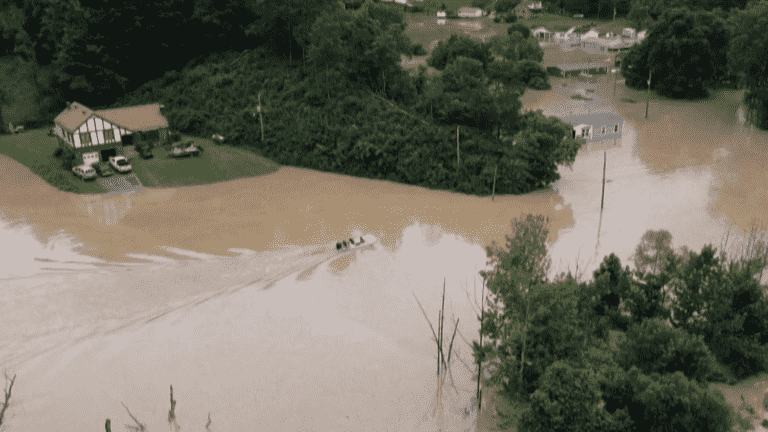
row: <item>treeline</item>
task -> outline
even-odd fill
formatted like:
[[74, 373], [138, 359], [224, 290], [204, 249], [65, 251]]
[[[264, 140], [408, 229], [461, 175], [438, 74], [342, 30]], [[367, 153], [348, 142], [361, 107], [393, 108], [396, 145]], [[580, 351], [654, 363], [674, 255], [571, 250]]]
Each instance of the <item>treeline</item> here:
[[768, 48], [768, 34], [765, 30], [768, 19], [768, 1], [736, 2], [701, 2], [697, 1], [661, 2], [635, 2], [629, 17], [640, 27], [649, 29], [648, 37], [643, 43], [633, 46], [623, 60], [622, 72], [628, 86], [644, 90], [651, 79], [650, 88], [661, 95], [673, 98], [700, 98], [708, 96], [708, 88], [715, 88], [726, 80], [746, 90], [744, 97], [749, 122], [763, 129], [768, 129]]
[[[526, 88], [549, 89], [547, 73], [539, 64], [544, 54], [527, 28], [513, 25], [508, 32], [483, 43], [464, 36], [454, 36], [438, 45], [427, 62], [442, 73], [432, 76], [423, 67], [413, 76], [401, 68], [401, 54], [411, 55], [412, 43], [403, 33], [405, 25], [402, 15], [388, 7], [368, 2], [356, 10], [328, 9], [319, 15], [309, 31], [301, 65], [275, 61], [264, 49], [214, 56], [202, 64], [167, 74], [119, 100], [115, 105], [163, 101], [171, 126], [184, 132], [204, 136], [221, 133], [232, 144], [250, 146], [278, 163], [478, 195], [524, 193], [545, 186], [558, 179], [557, 164], [572, 163], [580, 144], [571, 137], [571, 125], [537, 112], [522, 113], [519, 98]], [[264, 128], [264, 141], [256, 110], [260, 93]]]
[[737, 259], [729, 259], [708, 244], [698, 253], [686, 249], [676, 252], [671, 249], [671, 235], [665, 231], [648, 231], [637, 248], [633, 271], [613, 254], [605, 258], [589, 282], [581, 282], [579, 275], [562, 273], [550, 281], [547, 276], [550, 262], [546, 248], [547, 222], [543, 217], [528, 216], [525, 220], [513, 220], [514, 235], [503, 245], [492, 245], [486, 252], [495, 269], [482, 273], [489, 291], [482, 314], [482, 345], [474, 341], [474, 353], [477, 363], [489, 362], [491, 377], [486, 384], [497, 385], [503, 398], [525, 408], [520, 412], [499, 411], [503, 429], [515, 425], [520, 432], [585, 430], [604, 431], [662, 431], [673, 430], [730, 431], [736, 419], [720, 393], [707, 389], [710, 382], [735, 382], [768, 369], [768, 290], [758, 281], [768, 263], [765, 244], [751, 241], [750, 250]]

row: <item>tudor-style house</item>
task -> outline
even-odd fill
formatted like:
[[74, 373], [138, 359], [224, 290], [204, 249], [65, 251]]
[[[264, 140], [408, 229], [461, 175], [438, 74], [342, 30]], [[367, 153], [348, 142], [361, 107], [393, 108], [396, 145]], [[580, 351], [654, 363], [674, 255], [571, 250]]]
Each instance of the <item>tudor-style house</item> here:
[[159, 111], [165, 106], [158, 104], [152, 104], [95, 111], [74, 101], [61, 113], [54, 120], [54, 133], [57, 137], [60, 147], [68, 147], [74, 150], [77, 158], [82, 160], [84, 164], [88, 165], [106, 160], [111, 156], [122, 154], [124, 145], [132, 145], [133, 137], [137, 132], [151, 132], [156, 131], [158, 140], [166, 140], [168, 136], [168, 121]]

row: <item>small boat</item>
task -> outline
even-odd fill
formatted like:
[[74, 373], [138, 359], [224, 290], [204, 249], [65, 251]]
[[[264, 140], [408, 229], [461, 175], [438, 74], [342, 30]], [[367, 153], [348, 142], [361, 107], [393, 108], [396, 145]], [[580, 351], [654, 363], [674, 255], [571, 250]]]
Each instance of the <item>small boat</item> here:
[[336, 248], [338, 252], [344, 252], [356, 249], [359, 249], [372, 246], [377, 242], [377, 238], [372, 235], [368, 234], [363, 236], [356, 239], [347, 239], [337, 243]]

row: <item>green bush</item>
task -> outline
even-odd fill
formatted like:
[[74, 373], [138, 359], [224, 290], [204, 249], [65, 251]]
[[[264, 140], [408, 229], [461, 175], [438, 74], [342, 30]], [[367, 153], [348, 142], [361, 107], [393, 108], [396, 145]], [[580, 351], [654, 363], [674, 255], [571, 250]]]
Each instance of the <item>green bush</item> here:
[[522, 38], [527, 38], [531, 37], [531, 32], [530, 28], [522, 23], [515, 22], [510, 25], [507, 30], [507, 34], [510, 35], [515, 32], [519, 33], [524, 37]]
[[411, 54], [417, 56], [427, 55], [428, 53], [422, 44], [418, 43], [414, 43], [411, 47]]
[[497, 0], [495, 4], [495, 9], [497, 13], [511, 12], [520, 2], [520, 0]]
[[768, 419], [763, 419], [761, 422], [761, 426], [765, 428], [768, 428]]
[[61, 148], [57, 148], [54, 152], [54, 157], [56, 158], [60, 158], [63, 154], [63, 149]]
[[707, 382], [716, 369], [714, 358], [701, 336], [694, 336], [682, 329], [669, 327], [659, 318], [645, 319], [640, 325], [632, 325], [626, 333], [626, 337], [619, 346], [620, 351], [619, 362], [623, 368], [628, 369], [633, 366], [638, 367], [645, 374], [657, 373], [662, 374], [669, 374], [679, 371], [689, 378], [702, 382]]
[[763, 400], [763, 406], [766, 411], [768, 411], [768, 393], [766, 393]]

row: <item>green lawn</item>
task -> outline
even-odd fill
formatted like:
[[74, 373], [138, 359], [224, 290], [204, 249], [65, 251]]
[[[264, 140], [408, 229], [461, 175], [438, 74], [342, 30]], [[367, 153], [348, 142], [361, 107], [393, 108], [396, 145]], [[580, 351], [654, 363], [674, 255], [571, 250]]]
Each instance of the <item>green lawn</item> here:
[[200, 157], [171, 158], [167, 155], [170, 145], [163, 147], [158, 147], [153, 150], [154, 158], [147, 160], [136, 158], [131, 160], [134, 171], [144, 185], [152, 187], [173, 187], [199, 185], [267, 174], [277, 170], [279, 165], [267, 159], [248, 151], [230, 146], [214, 144], [212, 140], [200, 138], [184, 136], [182, 141], [192, 140], [195, 144], [203, 147], [204, 151]]
[[[137, 157], [130, 159], [134, 172], [145, 187], [174, 187], [206, 184], [266, 174], [276, 171], [279, 165], [254, 153], [234, 147], [214, 144], [212, 140], [185, 136], [184, 140], [192, 140], [197, 144], [203, 145], [204, 151], [202, 157], [192, 158], [174, 159], [167, 157], [165, 148], [154, 148], [154, 159], [146, 160]], [[105, 193], [95, 180], [84, 181], [74, 175], [71, 171], [64, 168], [61, 161], [53, 156], [57, 146], [56, 138], [47, 136], [47, 129], [37, 129], [23, 132], [15, 135], [0, 135], [0, 152], [23, 164], [50, 184], [62, 190], [83, 194]]]
[[54, 152], [57, 148], [56, 138], [47, 136], [47, 129], [37, 129], [22, 132], [14, 135], [4, 134], [0, 136], [0, 152], [27, 166], [30, 170], [50, 184], [62, 190], [83, 194], [101, 193], [103, 189], [93, 180], [85, 181], [75, 176], [73, 172], [64, 168], [61, 160], [54, 157]]

